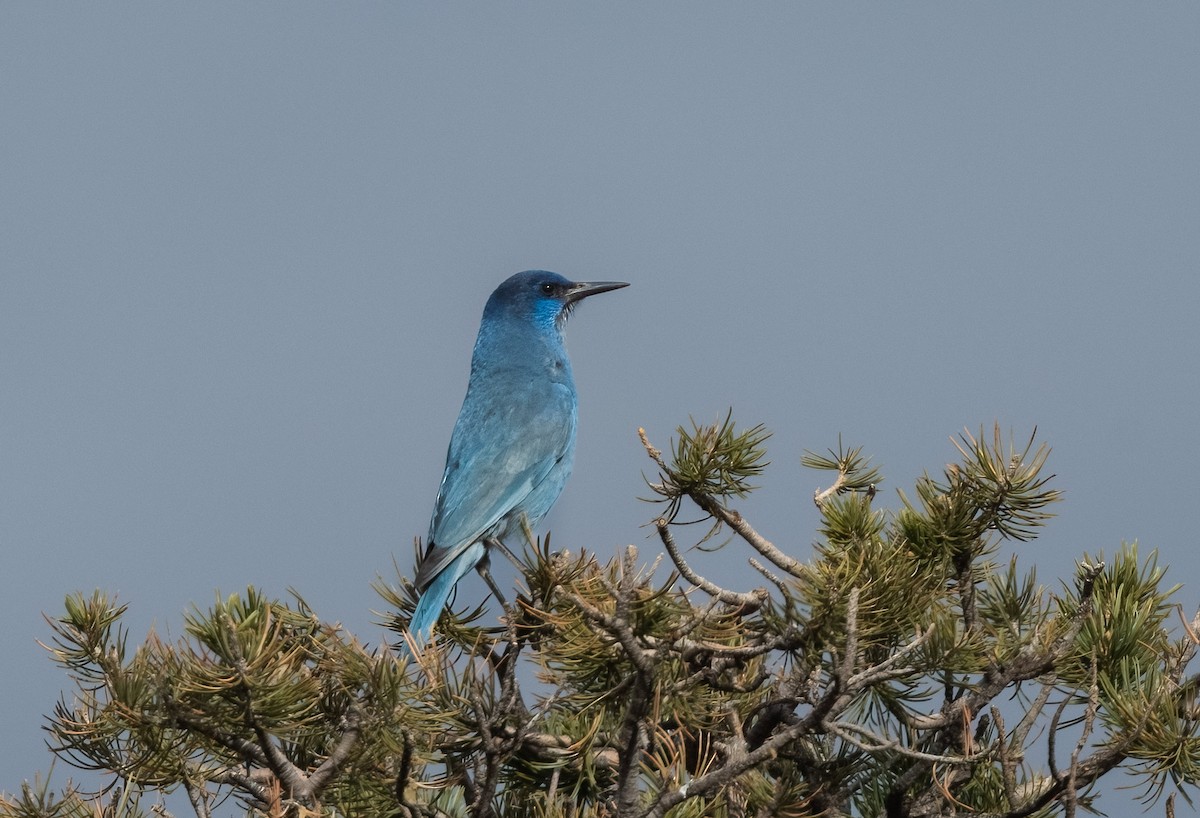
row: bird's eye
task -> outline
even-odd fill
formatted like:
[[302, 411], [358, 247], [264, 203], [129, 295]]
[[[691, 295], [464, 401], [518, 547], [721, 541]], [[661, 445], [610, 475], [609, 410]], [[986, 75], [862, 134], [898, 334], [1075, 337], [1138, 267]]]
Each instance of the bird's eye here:
[[555, 284], [548, 282], [541, 284], [541, 292], [546, 295], [553, 295], [555, 292]]

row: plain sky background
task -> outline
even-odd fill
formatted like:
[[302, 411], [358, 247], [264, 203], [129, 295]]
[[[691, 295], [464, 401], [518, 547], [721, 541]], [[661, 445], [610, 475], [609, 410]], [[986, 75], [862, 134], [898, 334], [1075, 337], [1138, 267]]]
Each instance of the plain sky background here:
[[[68, 591], [101, 588], [128, 602], [134, 643], [150, 628], [177, 638], [184, 609], [254, 584], [277, 596], [295, 587], [322, 616], [375, 643], [373, 578], [411, 570], [412, 538], [425, 533], [483, 302], [498, 282], [522, 268], [545, 267], [577, 279], [620, 279], [633, 286], [586, 302], [567, 332], [582, 407], [575, 475], [547, 523], [557, 545], [607, 554], [633, 542], [652, 560], [638, 426], [661, 447], [689, 416], [713, 422], [731, 405], [740, 424], [766, 423], [775, 433], [762, 490], [740, 506], [761, 531], [795, 555], [809, 555], [818, 515], [808, 498], [823, 478], [798, 466], [802, 450], [862, 444], [886, 473], [879, 505], [896, 507], [895, 490], [955, 458], [949, 436], [995, 422], [1021, 439], [1037, 426], [1067, 498], [1040, 540], [1015, 552], [1054, 588], [1081, 555], [1132, 540], [1159, 550], [1189, 612], [1200, 603], [1196, 544], [1200, 307], [1200, 3], [710, 4], [697, 3], [102, 4], [0, 3], [0, 546], [5, 557], [0, 602], [0, 789], [11, 791], [50, 763], [40, 726], [66, 681], [38, 645]], [[734, 547], [702, 561], [701, 569], [757, 584]]]

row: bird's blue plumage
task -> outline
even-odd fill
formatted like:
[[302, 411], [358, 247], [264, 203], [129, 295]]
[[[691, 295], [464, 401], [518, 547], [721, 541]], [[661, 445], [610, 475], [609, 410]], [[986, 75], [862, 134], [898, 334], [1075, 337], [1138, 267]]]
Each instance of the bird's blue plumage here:
[[408, 629], [418, 646], [426, 643], [458, 580], [480, 564], [487, 552], [487, 541], [521, 535], [523, 518], [532, 527], [549, 511], [564, 487], [573, 465], [578, 400], [562, 333], [571, 308], [584, 297], [627, 285], [617, 282], [576, 283], [547, 271], [529, 271], [513, 275], [493, 292], [485, 307], [473, 354], [468, 389], [451, 437], [445, 468], [430, 525], [427, 551], [418, 563], [415, 584], [421, 595]]

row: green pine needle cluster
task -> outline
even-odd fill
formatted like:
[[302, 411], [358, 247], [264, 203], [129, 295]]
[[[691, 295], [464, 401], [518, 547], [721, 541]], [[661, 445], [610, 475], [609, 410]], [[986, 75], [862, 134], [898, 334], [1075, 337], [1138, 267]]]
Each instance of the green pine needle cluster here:
[[680, 425], [677, 430], [678, 438], [672, 442], [672, 456], [669, 462], [656, 457], [660, 470], [658, 481], [647, 480], [648, 487], [667, 502], [666, 518], [673, 521], [679, 512], [683, 498], [694, 495], [703, 495], [721, 498], [744, 497], [756, 487], [751, 481], [761, 475], [768, 464], [764, 443], [771, 435], [761, 424], [738, 432], [730, 410], [722, 421], [710, 426], [697, 424], [693, 419], [690, 430]]

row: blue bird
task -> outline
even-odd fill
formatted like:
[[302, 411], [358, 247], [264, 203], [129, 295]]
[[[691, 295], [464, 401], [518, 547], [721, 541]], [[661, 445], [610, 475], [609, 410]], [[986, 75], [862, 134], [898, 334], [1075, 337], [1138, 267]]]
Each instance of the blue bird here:
[[499, 595], [487, 572], [488, 548], [522, 532], [523, 519], [532, 529], [550, 509], [564, 488], [573, 464], [577, 418], [577, 395], [562, 333], [571, 310], [585, 297], [628, 286], [625, 282], [572, 282], [550, 271], [526, 271], [510, 277], [493, 292], [485, 306], [473, 353], [468, 389], [450, 440], [445, 468], [429, 528], [427, 550], [418, 562], [415, 584], [420, 596], [408, 628], [415, 645], [425, 645], [458, 580], [475, 568]]

